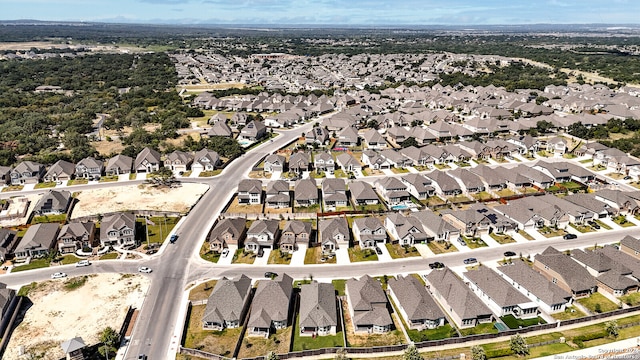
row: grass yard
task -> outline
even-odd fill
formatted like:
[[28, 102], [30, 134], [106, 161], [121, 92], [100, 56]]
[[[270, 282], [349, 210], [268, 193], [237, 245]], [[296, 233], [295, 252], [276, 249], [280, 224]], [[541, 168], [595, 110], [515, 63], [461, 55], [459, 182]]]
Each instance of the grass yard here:
[[497, 242], [500, 244], [514, 243], [516, 241], [510, 236], [505, 234], [501, 234], [492, 233], [488, 234]]
[[451, 196], [447, 198], [449, 202], [454, 204], [459, 203], [463, 203], [472, 201], [466, 195], [462, 194], [454, 196]]
[[298, 206], [294, 207], [294, 213], [316, 213], [321, 211], [320, 206], [319, 204], [315, 204], [313, 205], [312, 205], [304, 207], [300, 207]]
[[387, 209], [384, 204], [380, 203], [379, 204], [365, 205], [356, 205], [355, 208], [357, 211], [368, 212], [372, 211], [373, 212], [385, 211]]
[[421, 200], [420, 202], [424, 205], [431, 207], [431, 206], [435, 206], [442, 205], [446, 203], [446, 201], [439, 197], [434, 195], [425, 200]]
[[409, 172], [410, 171], [406, 168], [397, 168], [393, 167], [395, 168], [391, 168], [391, 171], [395, 174], [404, 174]]
[[593, 159], [582, 159], [584, 160], [579, 160], [579, 163], [583, 164], [592, 163], [593, 161]]
[[618, 305], [614, 303], [603, 295], [597, 292], [596, 292], [587, 297], [578, 299], [577, 301], [586, 308], [593, 313], [597, 313], [613, 311], [618, 309]]
[[332, 280], [332, 284], [333, 284], [338, 296], [345, 296], [346, 280], [342, 279], [335, 279], [337, 280]]
[[40, 268], [50, 267], [50, 263], [49, 259], [43, 258], [41, 259], [34, 259], [28, 264], [18, 266], [14, 266], [11, 272], [13, 273], [23, 271]]
[[354, 347], [365, 347], [391, 345], [405, 343], [406, 341], [402, 332], [399, 328], [400, 324], [395, 323], [396, 329], [384, 334], [367, 334], [369, 333], [357, 334], [354, 331], [354, 327], [349, 313], [347, 301], [342, 302], [345, 326], [347, 337], [347, 346]]
[[407, 333], [412, 342], [418, 342], [432, 340], [437, 340], [444, 339], [457, 336], [457, 331], [449, 324], [447, 323], [443, 326], [439, 327], [435, 329], [427, 329], [422, 331], [413, 329], [407, 329]]
[[261, 204], [239, 204], [237, 195], [234, 198], [225, 211], [231, 213], [238, 213], [249, 214], [262, 213], [263, 205]]
[[470, 249], [474, 249], [483, 247], [487, 247], [488, 245], [483, 241], [479, 238], [474, 238], [470, 239], [468, 238], [464, 238], [465, 241]]
[[568, 225], [575, 229], [581, 233], [586, 233], [596, 231], [591, 226], [578, 224], [571, 223]]
[[493, 322], [489, 323], [486, 323], [480, 324], [474, 327], [465, 329], [461, 329], [460, 332], [462, 336], [466, 336], [480, 334], [489, 334], [498, 333], [498, 331], [495, 327]]
[[352, 247], [348, 248], [349, 258], [351, 262], [372, 261], [377, 261], [378, 257], [374, 249], [361, 249], [359, 245]]
[[435, 254], [441, 254], [446, 253], [457, 252], [458, 250], [454, 245], [448, 242], [444, 241], [432, 241], [428, 243], [428, 245], [429, 249]]
[[472, 194], [470, 195], [476, 200], [481, 201], [491, 199], [494, 197], [489, 193], [485, 191], [481, 191], [483, 192], [480, 192]]
[[567, 307], [564, 312], [560, 312], [551, 314], [552, 317], [557, 320], [567, 320], [584, 317], [587, 316], [581, 310], [575, 307]]
[[103, 255], [98, 259], [103, 260], [110, 260], [117, 259], [120, 255], [119, 253], [115, 252], [110, 252], [108, 253]]
[[536, 239], [533, 237], [525, 231], [523, 230], [518, 230], [518, 234], [525, 238], [525, 239], [531, 241]]
[[277, 330], [275, 334], [270, 335], [268, 338], [260, 337], [251, 337], [245, 336], [237, 358], [248, 358], [260, 356], [264, 356], [272, 351], [277, 354], [288, 353], [291, 340], [291, 326], [282, 329]]
[[631, 293], [620, 297], [620, 300], [624, 303], [630, 306], [636, 306], [640, 304], [640, 293], [636, 292], [635, 293]]
[[626, 216], [622, 215], [619, 215], [612, 219], [616, 224], [617, 224], [623, 227], [630, 227], [635, 226], [635, 224], [627, 220]]
[[200, 172], [199, 177], [211, 177], [219, 175], [222, 171], [224, 169], [215, 169], [217, 170], [208, 171], [204, 171]]
[[56, 215], [52, 215], [34, 216], [31, 221], [31, 224], [48, 223], [53, 223], [55, 222], [62, 223], [66, 222], [67, 216], [66, 214], [60, 214]]
[[546, 226], [539, 229], [538, 228], [539, 233], [548, 238], [554, 237], [561, 236], [565, 235], [567, 233], [562, 229], [556, 229], [548, 227], [547, 228]]
[[79, 261], [81, 260], [81, 259], [72, 254], [67, 254], [63, 256], [58, 258], [60, 260], [59, 262], [63, 265], [74, 264]]
[[506, 188], [504, 189], [503, 189], [495, 191], [495, 192], [498, 196], [499, 197], [507, 197], [512, 196], [517, 194], [517, 193], [510, 189]]
[[77, 185], [79, 185], [88, 184], [89, 180], [87, 179], [72, 179], [73, 180], [69, 180], [67, 183], [68, 186]]
[[119, 178], [117, 175], [113, 175], [111, 176], [102, 176], [99, 181], [100, 183], [111, 182], [116, 182], [120, 179]]
[[290, 264], [292, 255], [291, 254], [287, 252], [283, 252], [279, 249], [276, 249], [271, 251], [268, 260], [268, 264], [279, 264], [288, 265]]
[[295, 327], [293, 333], [293, 345], [292, 347], [293, 351], [300, 351], [305, 350], [326, 348], [339, 347], [344, 347], [343, 332], [338, 328], [335, 335], [319, 336], [314, 337], [310, 336], [300, 336], [299, 325], [299, 317], [297, 315]]
[[420, 256], [420, 254], [415, 247], [405, 247], [398, 244], [391, 244], [387, 243], [385, 245], [389, 252], [390, 256], [394, 259]]
[[232, 263], [239, 264], [253, 264], [255, 260], [256, 256], [256, 254], [252, 252], [246, 252], [245, 253], [244, 248], [241, 248], [237, 250], [233, 256]]
[[208, 280], [192, 289], [189, 294], [189, 301], [195, 301], [204, 300], [208, 299], [213, 290], [217, 283], [217, 280]]
[[597, 219], [593, 220], [603, 229], [610, 230], [612, 230], [612, 227]]
[[50, 181], [52, 182], [43, 182], [35, 184], [34, 189], [52, 188], [56, 186], [56, 182]]
[[226, 329], [222, 331], [206, 330], [202, 329], [202, 319], [206, 305], [191, 306], [188, 318], [188, 324], [184, 342], [184, 347], [199, 349], [203, 351], [231, 357], [233, 351], [239, 338], [242, 328]]
[[336, 259], [335, 255], [330, 258], [322, 254], [322, 249], [319, 245], [315, 247], [311, 247], [307, 249], [305, 255], [304, 264], [321, 264], [325, 263], [330, 264], [336, 264]]
[[[149, 237], [149, 243], [163, 243], [168, 236], [172, 229], [173, 229], [180, 219], [179, 217], [150, 217], [149, 220], [155, 225], [147, 224], [147, 229]], [[142, 223], [143, 228], [145, 219], [138, 219], [137, 221]], [[142, 239], [145, 241], [147, 239]]]
[[500, 318], [510, 329], [517, 329], [521, 327], [526, 327], [540, 324], [544, 324], [546, 323], [542, 318], [538, 317], [530, 319], [518, 319], [511, 315], [507, 315]]
[[2, 187], [2, 192], [20, 191], [25, 187], [22, 185], [10, 185], [3, 188]]

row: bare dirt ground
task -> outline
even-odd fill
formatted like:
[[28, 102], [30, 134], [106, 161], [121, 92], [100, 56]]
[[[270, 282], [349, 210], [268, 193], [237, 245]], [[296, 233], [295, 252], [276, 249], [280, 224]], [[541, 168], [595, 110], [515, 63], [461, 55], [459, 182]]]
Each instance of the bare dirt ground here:
[[38, 284], [36, 288], [28, 292], [28, 298], [33, 302], [33, 306], [27, 310], [25, 317], [12, 334], [3, 359], [24, 359], [24, 356], [18, 356], [18, 348], [23, 345], [26, 352], [44, 353], [43, 360], [55, 360], [65, 357], [59, 345], [63, 342], [80, 335], [88, 346], [99, 342], [99, 335], [102, 330], [109, 326], [118, 332], [123, 323], [128, 306], [140, 308], [149, 285], [148, 278], [138, 275], [100, 274], [90, 276], [84, 285], [73, 290], [68, 290], [63, 286], [68, 279], [47, 281]]
[[[34, 195], [21, 196], [27, 198], [29, 203], [29, 207], [26, 213], [25, 212], [26, 216], [22, 217], [7, 218], [0, 220], [0, 226], [7, 227], [17, 226], [26, 224], [28, 220], [29, 216], [35, 207], [37, 203], [43, 195], [41, 194], [32, 194]], [[18, 196], [20, 195], [16, 194]]]
[[77, 195], [78, 202], [74, 207], [71, 218], [73, 219], [86, 216], [129, 210], [148, 210], [178, 212], [184, 213], [188, 211], [208, 189], [208, 185], [184, 183], [179, 187], [156, 187], [147, 184], [123, 186], [115, 188], [86, 190], [81, 192]]

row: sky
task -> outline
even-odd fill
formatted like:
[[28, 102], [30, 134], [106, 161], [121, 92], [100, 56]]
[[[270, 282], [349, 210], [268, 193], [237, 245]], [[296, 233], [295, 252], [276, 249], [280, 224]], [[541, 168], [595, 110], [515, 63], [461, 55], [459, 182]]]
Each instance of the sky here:
[[640, 0], [444, 0], [0, 0], [0, 20], [32, 19], [50, 21], [85, 21], [133, 23], [184, 24], [257, 24], [276, 25], [299, 24], [322, 25], [487, 25], [538, 24], [640, 24]]

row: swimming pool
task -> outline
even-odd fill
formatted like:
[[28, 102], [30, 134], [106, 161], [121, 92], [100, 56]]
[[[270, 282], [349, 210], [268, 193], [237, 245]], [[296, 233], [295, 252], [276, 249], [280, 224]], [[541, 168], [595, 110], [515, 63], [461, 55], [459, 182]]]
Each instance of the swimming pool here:
[[397, 205], [391, 206], [391, 210], [405, 210], [409, 208], [409, 206], [404, 204], [400, 204], [402, 205]]

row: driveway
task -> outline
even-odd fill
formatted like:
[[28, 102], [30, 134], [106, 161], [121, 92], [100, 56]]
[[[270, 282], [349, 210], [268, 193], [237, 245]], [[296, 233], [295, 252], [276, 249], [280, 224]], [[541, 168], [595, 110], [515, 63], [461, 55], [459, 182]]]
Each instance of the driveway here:
[[273, 250], [269, 249], [264, 249], [262, 257], [256, 257], [255, 262], [254, 260], [254, 265], [262, 266], [267, 265], [268, 260], [271, 252]]
[[382, 254], [378, 256], [379, 261], [392, 261], [393, 259], [388, 251], [387, 246], [386, 248], [385, 244], [380, 244], [379, 243], [378, 248], [380, 248]]
[[427, 244], [415, 244], [414, 246], [423, 258], [429, 258], [435, 256], [435, 255], [428, 246]]
[[237, 245], [229, 245], [228, 248], [229, 252], [227, 256], [225, 257], [220, 257], [217, 263], [219, 265], [229, 265], [232, 263], [233, 257], [238, 248], [237, 249]]
[[483, 234], [480, 236], [481, 240], [485, 242], [489, 247], [498, 247], [502, 245], [495, 240], [487, 233], [488, 234]]
[[298, 250], [294, 251], [292, 255], [290, 265], [293, 266], [303, 266], [304, 264], [304, 260], [306, 252], [306, 251], [308, 247], [307, 245], [298, 245]]
[[282, 172], [280, 171], [273, 171], [270, 179], [273, 180], [277, 180], [281, 178], [281, 176]]
[[335, 251], [336, 257], [336, 262], [339, 266], [340, 265], [350, 264], [350, 261], [347, 247], [343, 247], [341, 248], [340, 248]]

